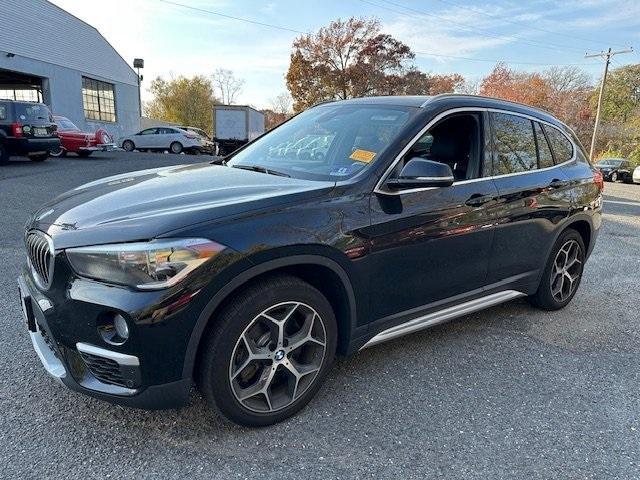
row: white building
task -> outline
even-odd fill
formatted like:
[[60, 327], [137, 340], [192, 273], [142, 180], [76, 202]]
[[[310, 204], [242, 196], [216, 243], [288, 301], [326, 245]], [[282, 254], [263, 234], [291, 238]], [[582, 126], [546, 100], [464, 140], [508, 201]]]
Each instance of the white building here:
[[48, 105], [54, 114], [67, 117], [82, 129], [93, 131], [101, 126], [116, 136], [138, 130], [140, 125], [140, 110], [137, 74], [97, 30], [64, 10], [45, 0], [0, 0], [0, 98], [42, 101]]

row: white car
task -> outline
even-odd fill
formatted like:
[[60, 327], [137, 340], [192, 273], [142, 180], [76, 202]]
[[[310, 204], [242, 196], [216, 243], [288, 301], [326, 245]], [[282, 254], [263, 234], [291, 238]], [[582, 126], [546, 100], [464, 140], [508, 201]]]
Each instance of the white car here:
[[634, 170], [632, 175], [632, 179], [633, 183], [637, 183], [640, 184], [640, 166], [637, 166]]
[[184, 151], [186, 153], [201, 153], [202, 145], [200, 137], [193, 133], [174, 127], [151, 127], [143, 130], [135, 134], [119, 138], [117, 144], [126, 151], [163, 151], [167, 150], [172, 153], [178, 154]]

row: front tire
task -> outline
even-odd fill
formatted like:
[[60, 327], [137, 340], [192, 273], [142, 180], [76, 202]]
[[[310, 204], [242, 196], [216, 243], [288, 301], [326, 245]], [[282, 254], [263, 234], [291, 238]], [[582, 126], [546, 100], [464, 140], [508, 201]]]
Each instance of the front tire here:
[[557, 310], [563, 308], [571, 301], [577, 290], [581, 281], [586, 255], [585, 245], [581, 235], [576, 230], [570, 229], [561, 234], [555, 243], [548, 260], [538, 289], [535, 294], [529, 297], [530, 302], [535, 306], [547, 310]]
[[336, 319], [332, 307], [324, 296], [315, 288], [298, 278], [289, 276], [278, 276], [257, 283], [241, 292], [212, 320], [215, 324], [208, 333], [203, 343], [198, 369], [198, 384], [208, 403], [219, 410], [226, 418], [241, 425], [256, 427], [274, 424], [295, 414], [311, 400], [323, 383], [335, 356], [337, 337]]
[[127, 140], [123, 142], [122, 147], [125, 151], [129, 152], [133, 152], [135, 148], [135, 147], [134, 143], [130, 140]]
[[613, 172], [610, 177], [611, 182], [615, 183], [616, 182], [618, 181], [618, 174], [617, 172]]
[[67, 153], [66, 149], [61, 146], [58, 150], [50, 151], [49, 153], [51, 157], [59, 158], [66, 157]]

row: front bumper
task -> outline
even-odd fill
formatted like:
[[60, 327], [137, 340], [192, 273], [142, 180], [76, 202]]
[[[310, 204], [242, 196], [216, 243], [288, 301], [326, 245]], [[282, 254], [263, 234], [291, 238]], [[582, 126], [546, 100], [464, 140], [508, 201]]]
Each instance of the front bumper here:
[[25, 271], [18, 281], [24, 315], [27, 320], [27, 326], [33, 347], [48, 374], [58, 382], [73, 390], [113, 403], [136, 408], [152, 409], [176, 408], [188, 404], [189, 393], [192, 382], [191, 378], [180, 378], [165, 383], [149, 385], [145, 383], [141, 361], [138, 356], [117, 351], [97, 345], [95, 340], [82, 342], [71, 339], [63, 331], [52, 328], [51, 322], [56, 322], [60, 317], [56, 310], [64, 307], [54, 303], [40, 292], [31, 278], [29, 272]]

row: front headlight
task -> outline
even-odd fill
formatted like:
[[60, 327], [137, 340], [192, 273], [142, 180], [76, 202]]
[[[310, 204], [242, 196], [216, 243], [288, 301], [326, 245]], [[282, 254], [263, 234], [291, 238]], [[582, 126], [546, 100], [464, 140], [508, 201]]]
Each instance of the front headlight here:
[[111, 283], [131, 286], [141, 289], [161, 289], [175, 285], [195, 269], [222, 251], [224, 246], [205, 239], [162, 239], [149, 242], [104, 245], [89, 247], [71, 248], [66, 250], [67, 257], [72, 267], [79, 275]]

